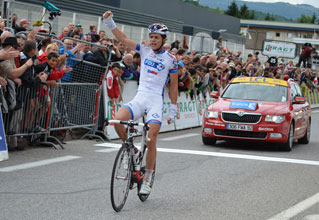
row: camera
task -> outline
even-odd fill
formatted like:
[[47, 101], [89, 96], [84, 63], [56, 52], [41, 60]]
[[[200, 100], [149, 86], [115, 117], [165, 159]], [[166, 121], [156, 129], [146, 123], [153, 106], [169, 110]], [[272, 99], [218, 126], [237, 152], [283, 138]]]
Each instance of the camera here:
[[53, 20], [56, 16], [60, 16], [61, 14], [61, 12], [59, 8], [58, 8], [54, 5], [48, 1], [45, 1], [43, 4], [44, 7], [49, 11], [50, 11], [50, 13], [49, 20]]

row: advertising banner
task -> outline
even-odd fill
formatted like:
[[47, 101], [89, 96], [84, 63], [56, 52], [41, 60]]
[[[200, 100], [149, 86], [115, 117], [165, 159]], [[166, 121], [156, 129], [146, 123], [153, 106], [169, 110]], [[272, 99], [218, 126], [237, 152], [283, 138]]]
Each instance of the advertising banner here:
[[271, 56], [278, 57], [290, 58], [292, 59], [296, 57], [296, 44], [294, 43], [277, 41], [273, 41], [265, 40], [263, 45], [263, 49], [262, 54], [269, 57], [273, 57]]
[[1, 105], [0, 108], [0, 161], [7, 160], [8, 158], [8, 153], [6, 141], [6, 138], [4, 130], [3, 120], [2, 116]]
[[[205, 100], [201, 95], [192, 101], [190, 97], [187, 97], [184, 92], [180, 92], [180, 96], [178, 96], [178, 112], [177, 117], [175, 123], [168, 125], [167, 120], [168, 113], [170, 102], [169, 96], [166, 89], [164, 95], [163, 118], [161, 129], [160, 132], [163, 132], [177, 130], [201, 126], [204, 113], [207, 107], [215, 101], [215, 99], [208, 96]], [[127, 81], [123, 93], [123, 102], [117, 103], [113, 103], [109, 98], [106, 91], [104, 98], [106, 96], [107, 105], [106, 110], [108, 119], [113, 119], [117, 111], [126, 103], [133, 99], [136, 94], [137, 88], [137, 81]], [[115, 127], [111, 125], [107, 127], [107, 134], [110, 139], [117, 139], [118, 137], [114, 128]], [[142, 118], [138, 121], [142, 122]], [[141, 131], [141, 127], [137, 129]]]
[[176, 130], [199, 126], [198, 110], [197, 106], [197, 102], [194, 98], [192, 101], [190, 97], [186, 97], [186, 95], [183, 91], [178, 98], [178, 115], [175, 123], [176, 125]]

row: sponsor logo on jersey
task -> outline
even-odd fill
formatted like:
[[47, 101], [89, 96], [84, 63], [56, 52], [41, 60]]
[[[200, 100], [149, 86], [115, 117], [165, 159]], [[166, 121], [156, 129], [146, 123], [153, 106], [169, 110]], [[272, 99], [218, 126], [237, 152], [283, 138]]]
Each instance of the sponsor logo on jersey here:
[[151, 60], [147, 59], [145, 59], [144, 64], [147, 66], [149, 66], [158, 70], [159, 71], [161, 71], [165, 69], [165, 68], [164, 64], [155, 62]]
[[155, 71], [151, 70], [148, 69], [147, 72], [149, 73], [151, 73], [155, 75], [159, 74]]
[[156, 118], [160, 118], [159, 114], [155, 113], [151, 115], [153, 116], [151, 117]]

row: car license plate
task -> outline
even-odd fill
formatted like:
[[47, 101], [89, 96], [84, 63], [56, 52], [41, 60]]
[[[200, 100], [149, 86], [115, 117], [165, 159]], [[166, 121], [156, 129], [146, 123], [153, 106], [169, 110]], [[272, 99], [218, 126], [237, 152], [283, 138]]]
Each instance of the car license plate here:
[[249, 131], [253, 131], [253, 126], [249, 125], [232, 124], [231, 124], [227, 124], [226, 128], [230, 130], [240, 130]]

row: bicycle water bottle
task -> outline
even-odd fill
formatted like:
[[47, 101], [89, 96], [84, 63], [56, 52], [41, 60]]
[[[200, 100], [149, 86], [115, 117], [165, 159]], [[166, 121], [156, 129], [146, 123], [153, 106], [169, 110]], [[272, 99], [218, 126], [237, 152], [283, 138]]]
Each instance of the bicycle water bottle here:
[[135, 164], [134, 164], [136, 172], [137, 171], [141, 170], [140, 169], [139, 160], [140, 151], [139, 153], [138, 147], [137, 149], [134, 145], [134, 153], [133, 157]]

